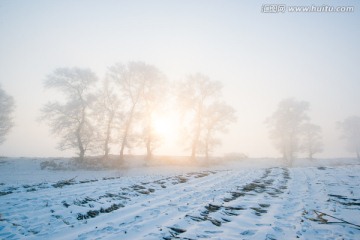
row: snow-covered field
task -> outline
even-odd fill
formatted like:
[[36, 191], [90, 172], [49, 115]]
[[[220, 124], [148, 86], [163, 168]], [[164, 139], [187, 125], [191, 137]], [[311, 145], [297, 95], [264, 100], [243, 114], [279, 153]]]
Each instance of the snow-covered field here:
[[315, 162], [299, 160], [293, 168], [286, 168], [273, 159], [253, 159], [210, 166], [137, 166], [131, 169], [91, 171], [83, 170], [41, 170], [40, 163], [47, 159], [16, 159], [0, 158], [0, 239], [298, 239], [360, 239], [360, 214], [360, 166], [353, 160], [323, 160]]

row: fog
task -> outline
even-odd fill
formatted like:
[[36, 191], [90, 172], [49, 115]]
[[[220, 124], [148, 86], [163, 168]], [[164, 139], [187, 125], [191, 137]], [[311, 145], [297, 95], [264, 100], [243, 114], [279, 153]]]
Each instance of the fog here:
[[[119, 62], [142, 61], [155, 66], [173, 83], [184, 81], [191, 74], [201, 73], [222, 84], [222, 100], [236, 110], [237, 121], [228, 124], [228, 132], [219, 135], [223, 143], [212, 154], [219, 155], [236, 152], [245, 154], [251, 157], [281, 157], [269, 136], [269, 130], [265, 122], [276, 110], [281, 99], [292, 98], [309, 103], [308, 115], [313, 123], [322, 127], [323, 151], [314, 157], [321, 158], [355, 157], [355, 153], [347, 151], [346, 144], [336, 123], [355, 115], [360, 116], [360, 84], [358, 66], [360, 54], [359, 2], [354, 2], [355, 9], [354, 13], [291, 13], [269, 14], [261, 12], [262, 2], [210, 1], [31, 1], [0, 1], [0, 82], [3, 89], [14, 98], [16, 108], [13, 114], [15, 125], [0, 148], [0, 155], [36, 157], [63, 156], [75, 156], [74, 150], [57, 151], [58, 138], [52, 134], [48, 125], [39, 121], [42, 107], [49, 101], [63, 98], [59, 92], [46, 90], [43, 85], [48, 75], [58, 68], [69, 67], [89, 68], [102, 80], [110, 67]], [[176, 115], [170, 114], [159, 121], [164, 135], [168, 135], [166, 143], [156, 149], [154, 154], [165, 155], [191, 155], [176, 139]], [[131, 153], [144, 153], [144, 148], [136, 147]], [[301, 4], [311, 4], [311, 1], [301, 1]], [[115, 146], [111, 152], [119, 154]]]

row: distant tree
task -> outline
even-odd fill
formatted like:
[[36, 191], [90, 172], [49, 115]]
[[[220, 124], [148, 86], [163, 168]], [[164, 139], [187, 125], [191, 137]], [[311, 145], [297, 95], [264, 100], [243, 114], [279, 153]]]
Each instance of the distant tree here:
[[11, 115], [14, 110], [14, 106], [15, 108], [13, 97], [9, 96], [0, 86], [0, 144], [1, 144], [6, 140], [6, 136], [14, 125], [13, 122], [12, 117]]
[[352, 152], [356, 153], [358, 159], [360, 160], [360, 117], [356, 116], [352, 116], [347, 118], [342, 122], [339, 122], [338, 125], [339, 127], [342, 131], [342, 138], [346, 140], [347, 142], [347, 149]]
[[115, 90], [112, 82], [107, 78], [102, 82], [102, 86], [100, 90], [96, 93], [96, 100], [92, 107], [92, 116], [95, 120], [95, 124], [97, 137], [96, 137], [98, 145], [99, 145], [103, 152], [103, 157], [106, 161], [109, 155], [110, 149], [110, 144], [114, 144], [117, 138], [116, 134], [119, 130], [123, 114], [121, 110], [121, 103], [118, 95]]
[[[122, 97], [121, 99], [124, 103], [124, 127], [121, 136], [120, 161], [123, 161], [124, 157], [124, 148], [128, 145], [133, 133], [134, 122], [137, 116], [145, 116], [144, 111], [151, 115], [153, 105], [156, 101], [157, 95], [162, 95], [163, 93], [157, 88], [162, 77], [162, 75], [156, 67], [147, 64], [143, 62], [130, 62], [126, 65], [120, 64], [113, 65], [109, 70], [109, 75], [117, 84]], [[146, 131], [147, 133], [147, 155], [151, 157], [151, 142], [152, 144], [151, 130], [150, 129]]]
[[[197, 152], [199, 152], [200, 145], [207, 145], [208, 148], [215, 144], [212, 134], [216, 124], [211, 127], [210, 120], [210, 111], [207, 111], [209, 106], [218, 100], [221, 92], [222, 86], [219, 82], [210, 80], [207, 76], [198, 73], [194, 75], [190, 75], [187, 79], [179, 84], [177, 88], [177, 100], [180, 107], [181, 115], [181, 121], [184, 126], [185, 130], [186, 139], [190, 139], [191, 159], [195, 160]], [[207, 139], [208, 140], [207, 144], [202, 143], [202, 139], [201, 138], [204, 133], [205, 129], [204, 123], [206, 119], [206, 114], [208, 114], [208, 121], [209, 133]]]
[[290, 98], [289, 99], [285, 99], [280, 102], [276, 111], [266, 121], [270, 130], [270, 136], [274, 142], [275, 147], [281, 152], [285, 161], [291, 166], [296, 153], [299, 152], [300, 148], [299, 142], [301, 135], [302, 126], [305, 121], [309, 119], [306, 113], [309, 107], [309, 103], [302, 101], [298, 101], [294, 99]]
[[321, 127], [317, 125], [310, 123], [306, 123], [302, 125], [301, 130], [301, 136], [302, 134], [301, 143], [301, 150], [306, 153], [309, 159], [313, 159], [313, 155], [317, 153], [319, 153], [323, 151], [323, 147], [321, 133]]
[[45, 88], [59, 90], [65, 98], [63, 103], [56, 101], [47, 103], [42, 110], [42, 119], [48, 122], [54, 135], [60, 136], [61, 140], [59, 144], [59, 150], [74, 149], [78, 149], [79, 160], [83, 162], [86, 151], [94, 145], [94, 129], [90, 122], [89, 117], [90, 106], [94, 100], [94, 96], [90, 93], [91, 87], [96, 83], [97, 78], [91, 70], [79, 68], [58, 68], [51, 74], [47, 76], [45, 83]]
[[143, 130], [142, 139], [146, 147], [147, 154], [146, 159], [151, 161], [154, 149], [160, 144], [161, 139], [157, 133], [154, 128], [153, 118], [155, 113], [160, 111], [164, 105], [167, 96], [168, 90], [168, 84], [165, 78], [162, 73], [153, 66], [145, 85], [143, 93], [141, 114], [142, 116], [142, 126]]
[[230, 106], [225, 103], [221, 102], [216, 102], [205, 108], [203, 119], [203, 126], [204, 130], [203, 135], [201, 139], [202, 140], [203, 150], [205, 154], [205, 157], [208, 161], [209, 157], [209, 153], [213, 151], [216, 146], [221, 144], [220, 139], [216, 137], [216, 132], [221, 132], [225, 133], [227, 130], [227, 126], [231, 123], [236, 121], [235, 110]]

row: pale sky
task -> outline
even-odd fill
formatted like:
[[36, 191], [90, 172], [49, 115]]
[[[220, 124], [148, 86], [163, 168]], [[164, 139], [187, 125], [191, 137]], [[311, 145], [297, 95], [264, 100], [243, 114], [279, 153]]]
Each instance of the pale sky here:
[[[290, 13], [266, 14], [261, 12], [261, 6], [266, 3], [279, 3], [270, 1], [154, 0], [131, 1], [49, 0], [20, 1], [16, 0], [0, 0], [0, 83], [5, 91], [14, 97], [17, 107], [14, 113], [15, 125], [4, 144], [0, 146], [0, 155], [33, 157], [74, 156], [74, 151], [62, 152], [56, 150], [57, 139], [51, 135], [47, 124], [37, 122], [41, 108], [53, 95], [43, 89], [44, 78], [56, 68], [78, 66], [92, 69], [99, 77], [103, 77], [108, 67], [117, 62], [142, 61], [155, 65], [173, 81], [180, 80], [192, 73], [200, 72], [209, 76], [213, 80], [220, 81], [224, 84], [223, 99], [237, 110], [238, 122], [230, 126], [228, 134], [223, 136], [223, 143], [216, 153], [243, 152], [252, 157], [279, 157], [268, 136], [268, 130], [264, 122], [275, 110], [280, 100], [290, 97], [310, 102], [311, 107], [309, 114], [313, 123], [323, 126], [324, 152], [316, 157], [348, 157], [354, 155], [345, 151], [343, 140], [338, 139], [340, 134], [334, 123], [352, 115], [360, 115], [360, 74], [359, 70], [360, 56], [360, 5], [358, 1], [316, 1], [317, 5], [344, 5], [355, 6], [354, 13]], [[289, 5], [312, 5], [314, 1], [285, 1]]]

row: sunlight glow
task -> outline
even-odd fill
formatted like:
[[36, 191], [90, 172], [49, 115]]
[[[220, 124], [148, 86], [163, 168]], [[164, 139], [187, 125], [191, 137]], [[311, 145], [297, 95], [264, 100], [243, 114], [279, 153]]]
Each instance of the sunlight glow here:
[[176, 139], [178, 135], [177, 121], [178, 123], [177, 117], [173, 114], [162, 114], [160, 115], [154, 115], [153, 118], [153, 126], [156, 133], [158, 133], [165, 143], [174, 142], [175, 142]]

